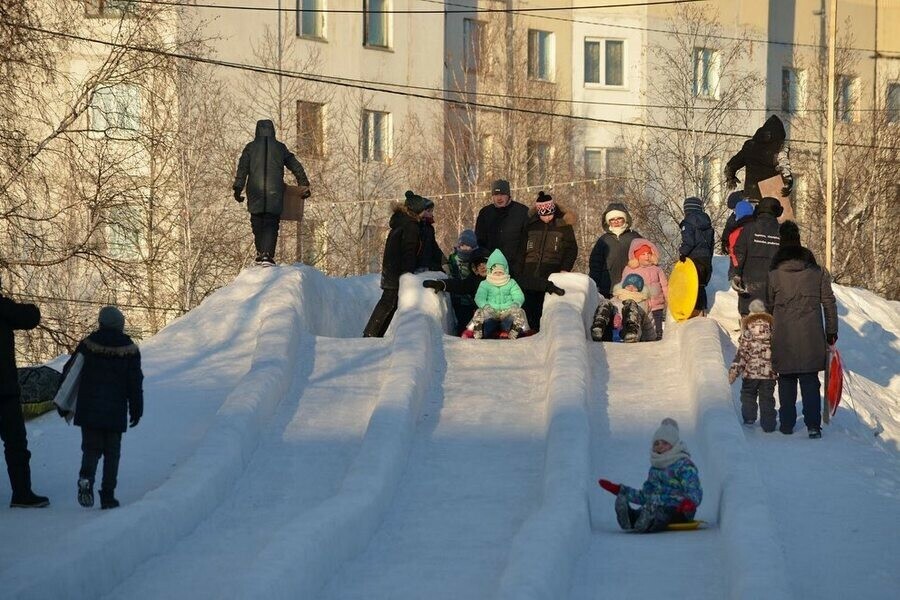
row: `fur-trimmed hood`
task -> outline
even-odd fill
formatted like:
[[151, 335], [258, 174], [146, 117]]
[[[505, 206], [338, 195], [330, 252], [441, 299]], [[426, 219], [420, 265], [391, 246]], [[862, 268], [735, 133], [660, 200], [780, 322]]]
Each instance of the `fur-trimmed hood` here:
[[626, 215], [626, 219], [625, 223], [626, 227], [626, 232], [632, 228], [633, 222], [632, 216], [623, 203], [615, 202], [611, 202], [601, 215], [601, 222], [604, 232], [610, 232], [606, 217], [609, 212], [614, 211], [621, 211]]
[[659, 252], [657, 247], [650, 241], [644, 238], [636, 238], [631, 242], [628, 253], [628, 268], [636, 269], [640, 266], [637, 258], [635, 255], [635, 251], [641, 246], [646, 245], [650, 247], [651, 251], [651, 265], [659, 265]]
[[741, 319], [741, 330], [751, 329], [752, 333], [759, 333], [757, 323], [766, 323], [770, 329], [774, 322], [773, 316], [767, 313], [750, 313]]
[[116, 358], [120, 358], [139, 354], [139, 347], [125, 334], [114, 330], [106, 329], [100, 329], [87, 337], [82, 341], [83, 349], [92, 354]]
[[[562, 221], [563, 225], [568, 225], [574, 227], [577, 222], [578, 215], [575, 210], [564, 205], [562, 202], [554, 201], [556, 208], [555, 219]], [[533, 204], [529, 209], [528, 213], [529, 223], [540, 218]]]
[[778, 269], [781, 265], [792, 261], [796, 261], [796, 265], [790, 265], [788, 270], [799, 271], [811, 266], [818, 267], [814, 254], [809, 250], [802, 246], [781, 246], [773, 257], [770, 270]]
[[395, 227], [394, 220], [399, 215], [408, 217], [417, 223], [420, 219], [420, 216], [409, 209], [404, 203], [398, 202], [391, 203], [391, 227]]

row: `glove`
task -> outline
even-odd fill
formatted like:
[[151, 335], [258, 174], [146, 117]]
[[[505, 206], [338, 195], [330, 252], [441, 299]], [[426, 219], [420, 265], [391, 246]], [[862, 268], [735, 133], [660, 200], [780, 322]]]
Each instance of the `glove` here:
[[731, 286], [736, 292], [741, 293], [746, 293], [746, 289], [743, 284], [742, 277], [736, 274], [731, 280]]
[[129, 427], [133, 428], [137, 426], [141, 418], [140, 416], [132, 416], [130, 420]]
[[677, 508], [677, 511], [683, 514], [687, 514], [694, 513], [697, 507], [695, 503], [689, 499], [686, 498], [681, 502]]
[[611, 481], [604, 479], [600, 479], [598, 483], [603, 489], [614, 495], [618, 495], [621, 488], [619, 484], [612, 483]]
[[557, 286], [552, 282], [548, 282], [545, 288], [545, 292], [551, 294], [561, 296], [565, 295], [565, 290]]
[[680, 253], [678, 261], [683, 263], [686, 261], [687, 257], [686, 255], [681, 254]]
[[311, 196], [311, 192], [309, 186], [301, 186], [301, 191], [300, 195], [301, 199], [306, 199], [310, 197]]
[[826, 334], [826, 341], [829, 346], [832, 346], [837, 342], [838, 338], [837, 334]]
[[741, 182], [736, 176], [732, 175], [726, 179], [726, 189], [730, 190], [736, 188]]
[[422, 282], [423, 287], [433, 289], [436, 293], [445, 291], [446, 288], [444, 282], [440, 280], [426, 280]]
[[786, 197], [791, 193], [794, 184], [793, 175], [788, 175], [786, 176], [782, 176], [783, 182], [784, 182], [784, 186], [781, 191], [782, 195]]
[[241, 203], [245, 200], [241, 194], [241, 190], [236, 188], [233, 191], [234, 198], [237, 202]]
[[60, 407], [56, 407], [57, 412], [58, 414], [61, 418], [65, 418], [69, 415], [69, 411], [64, 410]]

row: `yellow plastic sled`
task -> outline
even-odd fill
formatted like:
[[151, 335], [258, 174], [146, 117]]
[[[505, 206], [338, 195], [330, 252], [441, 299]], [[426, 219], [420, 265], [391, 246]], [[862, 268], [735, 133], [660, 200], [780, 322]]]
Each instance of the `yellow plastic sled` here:
[[667, 526], [667, 530], [676, 531], [696, 530], [705, 526], [706, 522], [701, 520], [694, 520], [689, 522], [683, 523], [672, 523]]
[[688, 319], [694, 311], [698, 296], [699, 282], [697, 270], [691, 258], [686, 258], [684, 262], [676, 262], [669, 277], [668, 286], [668, 308], [675, 320], [680, 322]]

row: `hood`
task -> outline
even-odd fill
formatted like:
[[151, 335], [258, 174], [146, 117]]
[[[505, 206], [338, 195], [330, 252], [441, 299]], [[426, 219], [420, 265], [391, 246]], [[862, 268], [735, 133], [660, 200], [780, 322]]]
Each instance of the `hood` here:
[[765, 313], [751, 313], [741, 319], [741, 329], [750, 331], [754, 338], [761, 339], [769, 339], [771, 335], [771, 330], [774, 320], [771, 314]]
[[129, 336], [119, 331], [107, 328], [101, 328], [88, 336], [83, 342], [85, 347], [94, 354], [107, 356], [118, 357], [133, 355], [138, 353], [138, 348]]
[[275, 127], [273, 121], [266, 119], [264, 120], [258, 120], [256, 124], [255, 137], [259, 138], [262, 137], [275, 137]]
[[509, 274], [509, 267], [508, 262], [506, 258], [502, 252], [498, 248], [489, 255], [487, 263], [487, 267], [488, 271], [495, 265], [499, 264], [503, 266], [506, 273]]
[[614, 202], [609, 204], [602, 214], [601, 217], [601, 221], [604, 231], [609, 232], [608, 225], [606, 221], [606, 215], [613, 210], [622, 211], [626, 216], [626, 231], [632, 227], [632, 217], [624, 204], [618, 202]]
[[414, 222], [419, 222], [419, 216], [408, 209], [404, 204], [395, 202], [392, 206], [392, 214], [389, 221], [389, 226], [392, 228], [398, 226], [402, 219], [408, 219]]
[[782, 122], [778, 116], [772, 114], [766, 121], [755, 133], [753, 137], [754, 141], [763, 143], [778, 142], [783, 142], [786, 138], [786, 131]]
[[758, 216], [764, 214], [768, 214], [777, 218], [783, 213], [783, 208], [778, 199], [770, 197], [765, 197], [759, 201], [755, 210], [755, 214]]
[[647, 244], [651, 249], [651, 265], [659, 265], [659, 252], [657, 247], [651, 242], [643, 238], [636, 238], [631, 242], [628, 253], [628, 266], [633, 269], [639, 268], [639, 263], [634, 253], [640, 247]]
[[[555, 215], [556, 219], [561, 221], [565, 225], [569, 225], [574, 227], [577, 222], [577, 212], [573, 209], [567, 207], [562, 203], [558, 201], [555, 201], [556, 211]], [[529, 218], [529, 222], [538, 220], [539, 216], [533, 205], [529, 210], [528, 214]]]
[[788, 246], [780, 248], [773, 257], [770, 270], [774, 270], [778, 268], [783, 264], [790, 263], [785, 265], [785, 270], [792, 271], [800, 271], [812, 267], [818, 267], [815, 257], [811, 251], [804, 247], [800, 246]]

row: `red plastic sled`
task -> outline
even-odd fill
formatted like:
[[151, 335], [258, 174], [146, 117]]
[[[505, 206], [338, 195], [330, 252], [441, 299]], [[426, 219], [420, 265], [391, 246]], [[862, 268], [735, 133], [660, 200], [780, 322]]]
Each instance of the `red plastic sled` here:
[[841, 357], [839, 352], [835, 346], [829, 346], [827, 352], [825, 379], [825, 395], [826, 411], [830, 416], [834, 416], [841, 399], [843, 384], [843, 370]]

